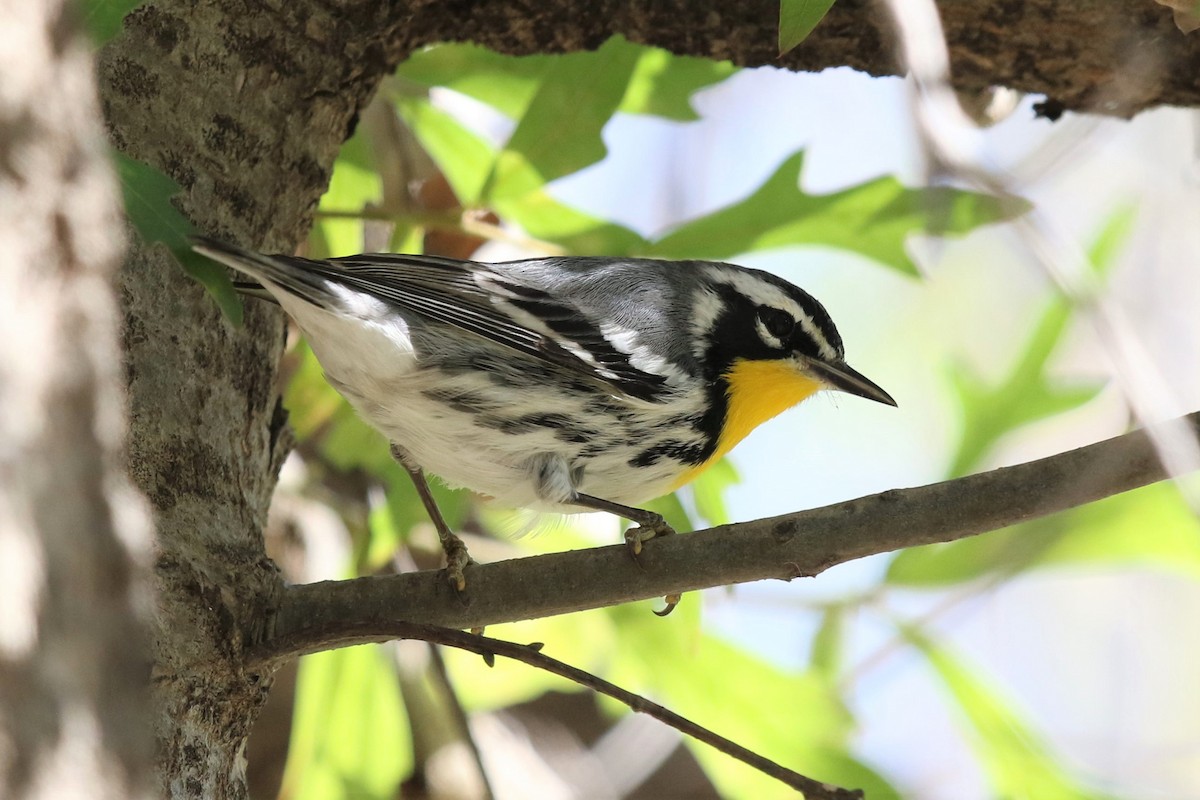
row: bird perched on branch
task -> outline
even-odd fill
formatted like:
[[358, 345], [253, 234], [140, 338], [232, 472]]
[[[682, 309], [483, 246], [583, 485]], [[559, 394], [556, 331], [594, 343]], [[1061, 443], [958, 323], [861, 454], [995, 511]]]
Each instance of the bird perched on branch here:
[[801, 289], [769, 273], [724, 263], [609, 257], [550, 257], [490, 264], [431, 256], [375, 254], [320, 260], [261, 254], [209, 238], [196, 238], [194, 249], [253, 278], [295, 319], [333, 386], [392, 443], [392, 453], [412, 478], [446, 551], [448, 579], [461, 591], [466, 586], [467, 548], [445, 523], [430, 492], [424, 472], [513, 506], [562, 512], [590, 509], [614, 513], [637, 523], [625, 536], [635, 556], [647, 540], [672, 532], [661, 516], [637, 506], [689, 483], [760, 424], [825, 388], [895, 406], [889, 394], [845, 363], [842, 339], [822, 304]]

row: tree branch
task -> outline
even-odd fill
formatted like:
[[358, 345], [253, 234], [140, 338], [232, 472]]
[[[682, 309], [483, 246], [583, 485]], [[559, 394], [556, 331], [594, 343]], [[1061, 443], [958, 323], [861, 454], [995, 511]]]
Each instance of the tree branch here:
[[[1174, 24], [1171, 10], [1148, 0], [1117, 2], [1110, 0], [1007, 0], [938, 0], [938, 4], [951, 54], [956, 88], [972, 92], [999, 85], [1048, 96], [1047, 114], [1067, 109], [1126, 116], [1156, 105], [1200, 105], [1200, 37], [1183, 35]], [[904, 74], [893, 45], [889, 21], [873, 0], [839, 0], [802, 46], [780, 58], [776, 50], [779, 0], [754, 0], [733, 4], [716, 0], [601, 0], [583, 7], [569, 0], [549, 0], [536, 4], [515, 4], [501, 0], [458, 1], [422, 4], [414, 14], [409, 4], [395, 4], [393, 15], [412, 15], [397, 26], [400, 53], [441, 41], [470, 41], [500, 52], [522, 54], [594, 49], [613, 33], [679, 54], [729, 60], [740, 66], [773, 66], [806, 72], [846, 65], [874, 75]]]
[[[468, 567], [468, 589], [460, 597], [436, 571], [289, 586], [251, 659], [272, 662], [318, 651], [393, 638], [397, 620], [454, 628], [470, 628], [566, 613], [718, 586], [773, 578], [785, 580], [817, 574], [832, 566], [861, 557], [924, 544], [952, 541], [1049, 515], [1167, 478], [1144, 432], [1139, 431], [1024, 464], [916, 488], [889, 491], [817, 509], [656, 540], [648, 544], [635, 566], [622, 545], [531, 557]], [[1194, 430], [1200, 428], [1200, 411], [1182, 418]]]
[[398, 621], [389, 622], [390, 638], [418, 640], [460, 649], [481, 655], [491, 667], [497, 655], [512, 659], [557, 675], [593, 691], [614, 698], [636, 712], [644, 713], [697, 740], [702, 742], [803, 793], [806, 800], [863, 800], [861, 790], [849, 790], [804, 776], [732, 741], [656, 703], [585, 671], [543, 654], [540, 643], [524, 645], [441, 627]]

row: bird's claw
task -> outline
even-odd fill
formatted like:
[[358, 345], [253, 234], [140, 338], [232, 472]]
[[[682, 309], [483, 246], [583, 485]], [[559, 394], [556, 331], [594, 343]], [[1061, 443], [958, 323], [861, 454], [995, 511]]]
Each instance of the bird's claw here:
[[681, 601], [683, 595], [679, 593], [673, 593], [664, 597], [665, 604], [664, 608], [653, 612], [656, 616], [665, 617], [672, 613]]
[[442, 543], [447, 559], [447, 565], [445, 571], [449, 583], [459, 593], [465, 591], [467, 584], [465, 573], [465, 568], [469, 565], [475, 563], [471, 558], [465, 544], [457, 536], [453, 536]]
[[645, 542], [655, 538], [672, 535], [676, 533], [660, 514], [651, 519], [640, 523], [626, 530], [624, 536], [626, 544], [631, 554], [635, 558], [641, 554]]

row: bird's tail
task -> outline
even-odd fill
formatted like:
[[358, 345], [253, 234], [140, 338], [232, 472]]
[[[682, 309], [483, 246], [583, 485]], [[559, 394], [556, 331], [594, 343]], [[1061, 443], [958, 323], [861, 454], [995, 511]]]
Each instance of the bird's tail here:
[[203, 255], [230, 267], [263, 285], [238, 280], [235, 285], [239, 292], [250, 296], [273, 299], [263, 287], [283, 290], [321, 308], [329, 308], [335, 301], [335, 296], [328, 290], [326, 279], [315, 269], [317, 262], [293, 256], [279, 255], [265, 255], [207, 236], [192, 236], [192, 249]]

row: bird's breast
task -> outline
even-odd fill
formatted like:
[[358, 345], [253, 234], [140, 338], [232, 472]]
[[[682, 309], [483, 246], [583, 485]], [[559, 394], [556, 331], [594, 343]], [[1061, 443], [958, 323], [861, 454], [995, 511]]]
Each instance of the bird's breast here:
[[726, 385], [726, 412], [716, 448], [708, 459], [681, 474], [672, 490], [680, 488], [696, 478], [715, 462], [722, 458], [758, 426], [811, 396], [822, 388], [820, 383], [800, 373], [784, 361], [738, 360], [725, 375]]

